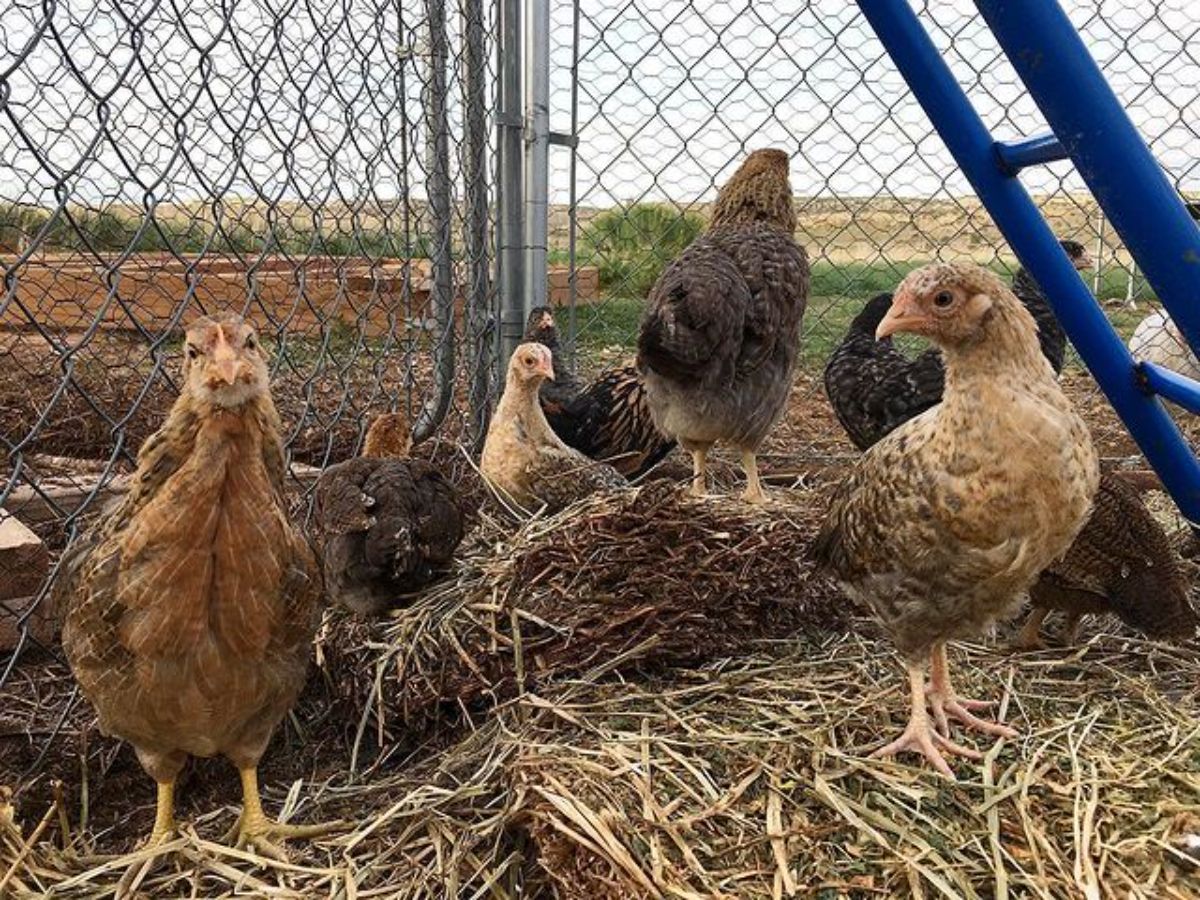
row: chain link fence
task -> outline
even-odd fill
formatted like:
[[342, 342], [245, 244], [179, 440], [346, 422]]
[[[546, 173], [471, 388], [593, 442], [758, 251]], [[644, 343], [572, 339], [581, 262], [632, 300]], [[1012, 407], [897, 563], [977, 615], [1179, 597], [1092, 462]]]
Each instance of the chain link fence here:
[[[799, 239], [810, 254], [814, 274], [794, 414], [772, 442], [778, 454], [818, 458], [851, 453], [818, 388], [824, 360], [866, 298], [891, 289], [908, 269], [933, 259], [972, 259], [1011, 276], [1016, 261], [854, 3], [805, 2], [672, 0], [663, 3], [581, 4], [577, 42], [567, 40], [575, 4], [556, 2], [551, 90], [554, 122], [577, 121], [578, 151], [552, 156], [551, 259], [575, 249], [579, 266], [599, 269], [600, 302], [576, 302], [581, 366], [598, 366], [631, 352], [643, 298], [660, 270], [701, 228], [716, 190], [748, 150], [772, 144], [791, 152]], [[1064, 5], [1151, 146], [1185, 195], [1199, 190], [1200, 54], [1196, 20], [1186, 0], [1134, 4], [1069, 0]], [[1086, 276], [1125, 338], [1156, 305], [1128, 254], [1068, 162], [1022, 175], [1057, 234], [1084, 243], [1095, 266]], [[914, 3], [994, 135], [1011, 138], [1045, 131], [1045, 124], [972, 3], [932, 0]], [[1097, 436], [1109, 457], [1131, 457], [1137, 450], [1077, 361], [1065, 377], [1070, 392], [1086, 407]]]
[[[476, 441], [495, 391], [499, 320], [528, 304], [529, 271], [514, 279], [522, 183], [517, 174], [524, 123], [514, 99], [522, 34], [511, 27], [515, 0], [351, 0], [275, 5], [262, 2], [169, 4], [13, 2], [0, 35], [0, 432], [6, 464], [0, 502], [43, 542], [0, 560], [0, 683], [12, 669], [18, 647], [53, 641], [39, 606], [56, 553], [109, 492], [175, 397], [181, 323], [200, 313], [233, 308], [254, 320], [272, 350], [274, 385], [298, 486], [316, 469], [353, 453], [372, 415], [387, 408], [408, 410], [419, 436]], [[815, 272], [794, 407], [767, 449], [778, 458], [843, 459], [850, 450], [818, 390], [823, 361], [865, 299], [925, 260], [968, 257], [1010, 272], [1014, 260], [853, 3], [828, 0], [549, 2], [548, 272], [550, 300], [563, 308], [568, 351], [588, 375], [631, 354], [644, 296], [662, 267], [701, 230], [714, 193], [748, 149], [771, 144], [790, 150], [801, 239]], [[1200, 125], [1200, 43], [1187, 0], [1139, 4], [1079, 1], [1067, 8], [1152, 146], [1185, 193], [1200, 189], [1195, 146]], [[1058, 234], [1087, 245], [1097, 266], [1088, 277], [1125, 335], [1154, 305], [1123, 248], [1067, 164], [1024, 176]], [[1043, 124], [970, 3], [922, 3], [934, 35], [995, 134], [1010, 137], [1039, 132]], [[1131, 456], [1134, 448], [1080, 367], [1064, 376], [1109, 456]]]

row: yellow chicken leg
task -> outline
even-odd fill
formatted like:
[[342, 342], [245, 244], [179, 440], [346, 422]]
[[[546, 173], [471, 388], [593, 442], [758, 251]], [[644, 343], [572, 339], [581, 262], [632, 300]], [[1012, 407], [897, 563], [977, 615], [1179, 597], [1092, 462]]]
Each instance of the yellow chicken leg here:
[[[177, 829], [173, 813], [174, 797], [174, 780], [164, 782], [156, 780], [157, 792], [155, 821], [150, 835], [144, 846], [134, 854], [135, 861], [124, 872], [114, 888], [113, 896], [118, 900], [136, 896], [138, 887], [144, 879], [158, 868], [165, 853], [158, 849], [176, 837]], [[151, 851], [148, 856], [145, 851]]]
[[756, 454], [750, 450], [742, 454], [742, 463], [746, 476], [747, 482], [743, 497], [745, 501], [758, 505], [765, 504], [768, 498], [761, 484], [757, 467]]
[[947, 779], [956, 780], [953, 772], [940, 751], [939, 747], [949, 753], [980, 761], [984, 757], [977, 751], [957, 744], [940, 734], [931, 727], [926, 707], [926, 696], [923, 667], [920, 663], [909, 662], [907, 667], [912, 698], [912, 707], [909, 723], [899, 738], [873, 752], [871, 758], [894, 756], [901, 752], [909, 751], [921, 754]]
[[990, 708], [993, 704], [988, 701], [967, 700], [958, 697], [950, 681], [945, 643], [935, 644], [931, 652], [931, 683], [928, 695], [928, 700], [941, 733], [948, 736], [948, 719], [952, 718], [969, 728], [992, 735], [1014, 738], [1020, 733], [1003, 723], [986, 721], [973, 715], [972, 710], [982, 710]]
[[167, 841], [176, 834], [176, 825], [173, 812], [174, 800], [174, 780], [167, 782], [157, 782], [156, 816], [148, 844], [150, 846]]
[[264, 813], [259, 795], [256, 769], [251, 767], [239, 770], [243, 790], [244, 808], [236, 826], [236, 847], [240, 849], [251, 848], [264, 856], [279, 860], [286, 860], [286, 851], [272, 840], [300, 839], [318, 837], [345, 827], [345, 823], [339, 821], [301, 826], [283, 824], [270, 819]]
[[692, 450], [694, 472], [689, 494], [694, 497], [705, 497], [707, 492], [706, 473], [707, 449], [700, 448]]

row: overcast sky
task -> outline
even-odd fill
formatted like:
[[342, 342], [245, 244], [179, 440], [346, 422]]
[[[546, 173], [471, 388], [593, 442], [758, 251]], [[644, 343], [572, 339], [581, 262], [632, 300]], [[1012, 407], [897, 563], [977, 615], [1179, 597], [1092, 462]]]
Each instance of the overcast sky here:
[[[108, 0], [64, 0], [54, 6], [54, 25], [37, 36], [46, 7], [38, 0], [9, 0], [0, 37], [0, 70], [12, 93], [5, 119], [0, 118], [0, 199], [48, 205], [61, 178], [74, 198], [130, 203], [232, 195], [308, 201], [311, 206], [368, 196], [383, 206], [404, 189], [424, 196], [424, 3], [401, 0], [325, 0], [269, 6], [256, 0], [198, 0], [180, 5]], [[799, 194], [830, 196], [965, 194], [969, 191], [852, 1], [587, 0], [582, 4], [579, 73], [579, 203], [598, 207], [640, 199], [707, 200], [746, 148], [775, 144], [794, 152], [793, 182]], [[1070, 13], [1163, 162], [1187, 189], [1200, 189], [1195, 150], [1200, 123], [1200, 41], [1193, 1], [1066, 0]], [[923, 14], [995, 134], [1008, 138], [1042, 130], [1039, 118], [967, 0], [937, 0]], [[552, 127], [569, 130], [572, 3], [552, 0]], [[565, 203], [569, 194], [566, 150], [553, 149], [551, 200]], [[460, 69], [461, 25], [457, 3], [450, 2], [451, 85]], [[1054, 188], [1067, 165], [1027, 176], [1034, 191]], [[461, 133], [461, 92], [454, 86], [449, 99], [452, 129]]]

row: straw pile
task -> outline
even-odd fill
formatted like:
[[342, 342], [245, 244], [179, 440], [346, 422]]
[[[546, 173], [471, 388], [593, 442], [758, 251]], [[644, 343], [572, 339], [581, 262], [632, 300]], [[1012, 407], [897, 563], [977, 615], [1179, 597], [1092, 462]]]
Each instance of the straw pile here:
[[694, 501], [669, 482], [654, 482], [632, 492], [593, 496], [552, 517], [530, 519], [518, 527], [502, 519], [486, 519], [471, 539], [456, 576], [386, 622], [361, 622], [339, 614], [328, 620], [318, 652], [323, 668], [355, 733], [355, 763], [364, 738], [379, 748], [393, 747], [411, 733], [483, 703], [489, 705], [572, 675], [591, 677], [636, 665], [641, 669], [732, 654], [752, 640], [828, 630], [844, 623], [845, 603], [831, 584], [814, 578], [804, 553], [816, 532], [824, 501], [810, 492], [776, 491], [776, 502], [764, 509], [729, 500]]
[[[194, 805], [195, 783], [181, 797], [179, 854], [140, 883], [146, 897], [251, 895], [289, 898], [418, 897], [556, 898], [981, 897], [1193, 898], [1200, 895], [1200, 864], [1188, 855], [1189, 835], [1200, 835], [1200, 650], [1159, 647], [1105, 635], [1074, 651], [1011, 657], [970, 646], [953, 650], [965, 693], [1004, 698], [1004, 712], [1025, 737], [993, 748], [986, 765], [956, 762], [960, 782], [949, 786], [925, 768], [865, 759], [863, 753], [900, 727], [905, 705], [900, 670], [884, 646], [855, 632], [848, 637], [766, 644], [736, 660], [668, 671], [638, 683], [580, 680], [512, 700], [444, 749], [419, 748], [403, 765], [358, 781], [346, 773], [346, 747], [316, 760], [303, 778], [268, 780], [267, 806], [306, 822], [339, 817], [354, 821], [348, 832], [312, 843], [294, 843], [289, 864], [255, 860], [218, 842], [236, 815], [236, 779], [221, 802]], [[18, 897], [106, 898], [136, 855], [97, 859], [96, 848], [113, 852], [110, 830], [78, 830], [78, 801], [24, 809], [22, 828], [0, 797], [0, 889]], [[132, 819], [137, 832], [150, 826], [154, 796], [143, 778], [127, 795], [95, 803], [96, 813]], [[105, 776], [91, 764], [94, 791]]]

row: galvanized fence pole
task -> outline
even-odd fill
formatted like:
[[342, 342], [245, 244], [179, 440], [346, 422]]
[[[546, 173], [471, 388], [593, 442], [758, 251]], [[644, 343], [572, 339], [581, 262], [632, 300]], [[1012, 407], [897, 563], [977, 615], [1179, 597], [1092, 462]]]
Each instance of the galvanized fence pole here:
[[524, 229], [522, 79], [522, 50], [521, 15], [523, 0], [499, 0], [500, 32], [498, 52], [499, 91], [497, 121], [498, 160], [497, 195], [498, 214], [497, 231], [497, 259], [500, 317], [497, 353], [498, 372], [501, 380], [509, 357], [522, 337], [525, 322], [523, 256]]
[[451, 184], [449, 158], [446, 69], [447, 47], [445, 0], [427, 0], [426, 7], [429, 40], [428, 51], [428, 74], [424, 94], [428, 183], [432, 238], [430, 250], [433, 280], [432, 302], [437, 332], [434, 368], [434, 390], [418, 416], [413, 428], [413, 439], [419, 441], [428, 438], [444, 420], [453, 399], [456, 348], [451, 229]]
[[464, 105], [465, 109], [464, 172], [466, 199], [466, 216], [464, 239], [468, 277], [466, 336], [470, 349], [469, 432], [472, 444], [481, 442], [486, 432], [490, 414], [492, 338], [489, 317], [489, 293], [487, 147], [486, 121], [487, 115], [485, 43], [482, 0], [463, 0], [463, 20], [465, 55]]
[[549, 147], [550, 143], [549, 114], [549, 51], [550, 9], [549, 0], [527, 0], [525, 31], [525, 77], [527, 138], [525, 152], [525, 311], [547, 304], [548, 214]]

